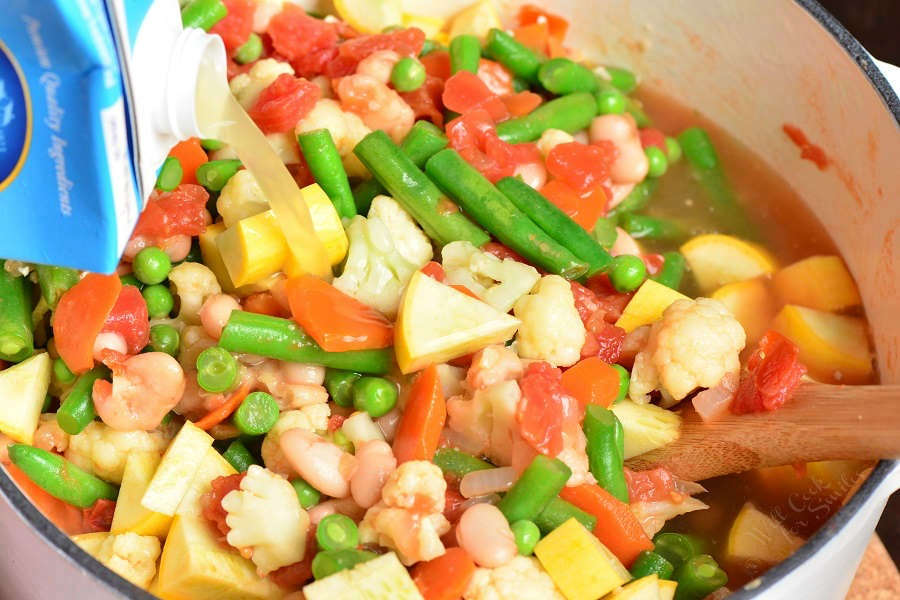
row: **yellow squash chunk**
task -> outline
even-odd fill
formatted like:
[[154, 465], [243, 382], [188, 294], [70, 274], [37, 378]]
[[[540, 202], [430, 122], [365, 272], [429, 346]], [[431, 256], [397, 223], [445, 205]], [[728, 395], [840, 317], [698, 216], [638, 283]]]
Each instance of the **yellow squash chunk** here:
[[395, 348], [398, 365], [403, 373], [410, 373], [435, 363], [441, 363], [468, 354], [491, 344], [503, 343], [512, 337], [520, 324], [519, 320], [505, 313], [501, 313], [488, 304], [464, 294], [417, 271], [410, 280], [401, 302], [395, 329]]
[[557, 587], [568, 600], [596, 600], [630, 580], [630, 574], [614, 555], [591, 533], [572, 517], [538, 542], [534, 549], [534, 553]]
[[312, 222], [316, 235], [322, 243], [331, 264], [335, 265], [341, 262], [346, 255], [349, 246], [349, 242], [340, 218], [330, 199], [321, 187], [317, 184], [311, 184], [299, 190], [310, 212]]
[[102, 544], [111, 534], [110, 532], [96, 532], [92, 533], [88, 533], [71, 536], [71, 540], [86, 552], [92, 556], [96, 556]]
[[759, 510], [752, 503], [746, 502], [738, 514], [729, 533], [726, 548], [726, 556], [732, 561], [752, 561], [767, 564], [774, 564], [785, 560], [804, 543], [803, 539], [791, 533], [775, 519]]
[[677, 586], [677, 582], [668, 580], [659, 580], [658, 584], [659, 590], [659, 596], [660, 600], [673, 600], [674, 598]]
[[824, 311], [836, 311], [859, 305], [861, 300], [856, 284], [840, 257], [839, 256], [813, 256], [792, 264], [775, 273], [772, 280], [774, 289], [782, 304], [794, 304]]
[[390, 552], [359, 564], [351, 569], [343, 570], [309, 584], [302, 589], [305, 600], [422, 600], [422, 596], [409, 574], [408, 570], [402, 565], [394, 552]]
[[626, 459], [654, 450], [674, 441], [680, 436], [681, 417], [676, 413], [652, 404], [637, 404], [627, 399], [613, 404], [610, 408], [622, 424], [624, 436], [624, 451]]
[[205, 456], [198, 468], [189, 486], [176, 510], [176, 515], [190, 515], [200, 517], [202, 513], [202, 507], [200, 501], [201, 496], [210, 490], [212, 480], [220, 477], [232, 475], [237, 472], [215, 448], [208, 448]]
[[751, 345], [762, 337], [769, 328], [777, 310], [775, 300], [765, 279], [761, 277], [729, 283], [716, 290], [711, 297], [722, 302], [740, 323], [744, 329], [747, 336], [747, 346]]
[[232, 282], [216, 242], [218, 235], [225, 231], [225, 225], [222, 223], [207, 225], [203, 233], [198, 236], [199, 245], [204, 264], [212, 270], [221, 286], [224, 291], [230, 293], [234, 291], [235, 287]]
[[149, 510], [142, 506], [141, 501], [162, 458], [157, 452], [147, 451], [134, 451], [128, 456], [111, 526], [111, 534], [131, 532], [141, 535], [153, 535], [164, 538], [171, 522], [171, 517]]
[[450, 24], [449, 33], [450, 39], [462, 34], [474, 35], [480, 38], [485, 38], [491, 28], [502, 28], [493, 0], [480, 0], [455, 15]]
[[838, 315], [794, 305], [786, 305], [776, 317], [772, 327], [798, 345], [800, 351], [799, 360], [808, 367], [810, 376], [823, 382], [852, 384], [865, 382], [871, 378], [873, 372], [872, 357], [869, 346], [865, 321], [860, 318]]
[[51, 372], [51, 360], [47, 352], [42, 352], [0, 372], [0, 431], [16, 441], [31, 445], [50, 382]]
[[334, 0], [335, 9], [341, 19], [345, 21], [352, 27], [362, 33], [380, 33], [383, 29], [392, 25], [401, 25], [402, 11], [402, 0]]
[[608, 595], [604, 600], [660, 600], [659, 580], [658, 575], [652, 574], [630, 582], [630, 583]]
[[207, 522], [203, 519], [188, 515], [176, 515], [161, 554], [158, 578], [153, 591], [166, 600], [228, 600], [281, 598], [285, 593], [272, 581], [258, 576], [254, 565], [235, 550], [221, 544], [215, 538]]
[[288, 247], [272, 210], [242, 219], [219, 235], [216, 240], [222, 259], [234, 285], [239, 286], [254, 283], [282, 269], [289, 252]]
[[165, 515], [172, 516], [188, 490], [198, 469], [213, 441], [211, 436], [188, 421], [184, 425], [168, 447], [141, 500], [141, 504], [144, 508]]
[[672, 289], [648, 278], [641, 286], [626, 306], [616, 325], [630, 332], [641, 326], [650, 324], [661, 318], [662, 314], [668, 306], [677, 300], [690, 298]]
[[402, 19], [403, 26], [407, 28], [412, 27], [416, 27], [422, 30], [425, 34], [426, 38], [433, 38], [439, 34], [446, 23], [445, 19], [429, 16], [417, 14], [404, 13]]
[[709, 293], [726, 284], [752, 278], [773, 272], [776, 267], [776, 261], [770, 253], [757, 245], [732, 236], [717, 234], [704, 234], [689, 240], [680, 248], [702, 292]]

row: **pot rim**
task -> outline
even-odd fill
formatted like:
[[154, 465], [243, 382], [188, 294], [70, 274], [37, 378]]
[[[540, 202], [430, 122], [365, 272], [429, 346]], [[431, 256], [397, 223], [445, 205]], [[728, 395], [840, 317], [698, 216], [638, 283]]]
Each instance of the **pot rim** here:
[[[4, 470], [0, 468], [0, 492], [24, 521], [59, 554], [93, 576], [113, 591], [125, 597], [140, 600], [155, 600], [155, 596], [129, 582], [104, 566], [83, 550], [41, 513], [21, 491]], [[854, 496], [790, 557], [740, 589], [734, 591], [728, 598], [735, 600], [748, 600], [771, 588], [800, 566], [843, 530], [858, 510], [870, 500], [891, 472], [900, 465], [900, 461], [881, 460]], [[828, 31], [850, 56], [866, 76], [900, 126], [900, 99], [869, 54], [850, 32], [816, 0], [792, 0], [804, 9], [824, 28]]]

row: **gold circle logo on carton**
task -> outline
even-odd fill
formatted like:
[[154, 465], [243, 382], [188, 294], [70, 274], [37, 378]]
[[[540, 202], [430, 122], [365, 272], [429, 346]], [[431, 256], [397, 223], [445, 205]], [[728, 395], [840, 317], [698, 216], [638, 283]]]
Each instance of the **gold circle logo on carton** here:
[[23, 166], [27, 156], [31, 140], [32, 128], [32, 108], [27, 84], [21, 69], [9, 49], [0, 41], [0, 192], [17, 177]]

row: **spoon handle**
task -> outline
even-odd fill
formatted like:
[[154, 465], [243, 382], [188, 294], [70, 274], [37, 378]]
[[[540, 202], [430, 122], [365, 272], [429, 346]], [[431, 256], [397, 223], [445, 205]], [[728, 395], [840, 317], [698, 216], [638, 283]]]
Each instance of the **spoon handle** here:
[[784, 406], [775, 411], [736, 416], [730, 414], [708, 424], [704, 423], [689, 404], [682, 412], [683, 422], [679, 439], [661, 448], [628, 460], [626, 465], [638, 471], [662, 465], [679, 477], [693, 481], [770, 466], [777, 466], [823, 460], [854, 459], [869, 460], [900, 457], [900, 385], [847, 386], [808, 383], [801, 386]]

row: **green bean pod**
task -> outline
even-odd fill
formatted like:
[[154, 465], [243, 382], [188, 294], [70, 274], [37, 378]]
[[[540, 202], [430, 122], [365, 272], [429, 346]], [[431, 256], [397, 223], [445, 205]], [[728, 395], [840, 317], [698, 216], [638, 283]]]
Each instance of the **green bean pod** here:
[[576, 132], [587, 127], [597, 113], [598, 108], [596, 99], [592, 94], [584, 92], [570, 94], [547, 102], [539, 106], [527, 115], [505, 121], [497, 125], [496, 130], [498, 136], [504, 141], [511, 143], [529, 142], [539, 138], [546, 129], [559, 129], [572, 133]]
[[674, 577], [677, 582], [674, 600], [700, 600], [727, 584], [728, 576], [710, 555], [703, 554], [691, 558], [676, 569]]
[[97, 366], [79, 376], [63, 400], [56, 414], [56, 419], [59, 426], [63, 431], [71, 435], [77, 435], [96, 418], [92, 395], [93, 383], [108, 376], [109, 370], [102, 366]]
[[242, 162], [237, 159], [223, 159], [206, 162], [198, 166], [195, 172], [195, 176], [198, 182], [210, 191], [215, 192], [221, 191], [230, 179], [242, 166]]
[[36, 265], [35, 268], [38, 278], [38, 282], [42, 296], [47, 304], [53, 309], [55, 309], [61, 296], [79, 281], [80, 277], [77, 270], [65, 267], [42, 265]]
[[655, 191], [658, 185], [658, 179], [647, 178], [635, 185], [631, 192], [619, 204], [609, 211], [607, 218], [616, 218], [627, 213], [641, 210], [647, 206], [650, 198]]
[[571, 518], [574, 518], [582, 524], [589, 532], [593, 530], [596, 524], [596, 517], [582, 510], [568, 502], [558, 497], [553, 497], [538, 515], [534, 518], [534, 522], [538, 527], [543, 535], [547, 535], [561, 525]]
[[499, 29], [493, 28], [488, 33], [485, 50], [494, 59], [509, 69], [515, 76], [531, 82], [535, 82], [543, 59], [529, 48], [519, 42], [511, 35]]
[[625, 213], [620, 220], [620, 226], [635, 239], [648, 239], [664, 241], [675, 241], [685, 237], [685, 231], [677, 224], [672, 221], [664, 219], [631, 213]]
[[479, 38], [473, 35], [466, 34], [454, 37], [450, 42], [449, 51], [451, 74], [454, 74], [460, 71], [468, 71], [474, 74], [478, 72], [479, 61], [481, 57], [481, 48]]
[[637, 579], [654, 574], [658, 575], [659, 579], [671, 580], [675, 569], [670, 562], [658, 553], [645, 550], [640, 552], [631, 567], [630, 572], [633, 578]]
[[663, 252], [664, 261], [663, 266], [657, 274], [651, 277], [654, 280], [673, 289], [678, 290], [680, 286], [685, 270], [685, 257], [677, 251]]
[[233, 440], [223, 453], [223, 457], [240, 473], [247, 471], [251, 465], [258, 463], [252, 454], [240, 440]]
[[436, 451], [432, 460], [442, 471], [445, 475], [449, 475], [460, 478], [468, 473], [480, 470], [484, 470], [494, 468], [491, 464], [474, 456], [452, 448], [442, 448]]
[[565, 95], [577, 92], [594, 92], [598, 87], [596, 77], [592, 71], [583, 65], [565, 57], [557, 57], [546, 62], [539, 68], [538, 79], [544, 88], [554, 94]]
[[629, 500], [628, 489], [624, 474], [624, 432], [621, 424], [613, 412], [599, 405], [588, 405], [583, 422], [583, 428], [587, 441], [586, 449], [590, 471], [600, 486], [618, 499], [627, 504]]
[[327, 129], [318, 129], [302, 133], [297, 136], [299, 146], [312, 175], [331, 200], [341, 218], [350, 218], [356, 215], [356, 208], [346, 172], [343, 166], [340, 155], [330, 133]]
[[0, 260], [0, 359], [10, 362], [20, 362], [34, 353], [33, 325], [32, 320], [30, 294], [30, 284], [25, 277], [14, 275], [5, 269], [6, 260]]
[[88, 508], [101, 498], [113, 500], [117, 499], [118, 489], [93, 475], [81, 469], [62, 457], [42, 449], [22, 444], [13, 444], [8, 447], [9, 459], [37, 485], [51, 495], [70, 504], [82, 508]]
[[571, 469], [561, 461], [538, 454], [532, 461], [497, 505], [510, 523], [525, 519], [534, 521], [551, 500], [556, 497], [565, 485], [571, 475]]
[[214, 25], [225, 17], [228, 11], [222, 0], [192, 0], [181, 11], [182, 22], [184, 27], [194, 27], [209, 31]]

